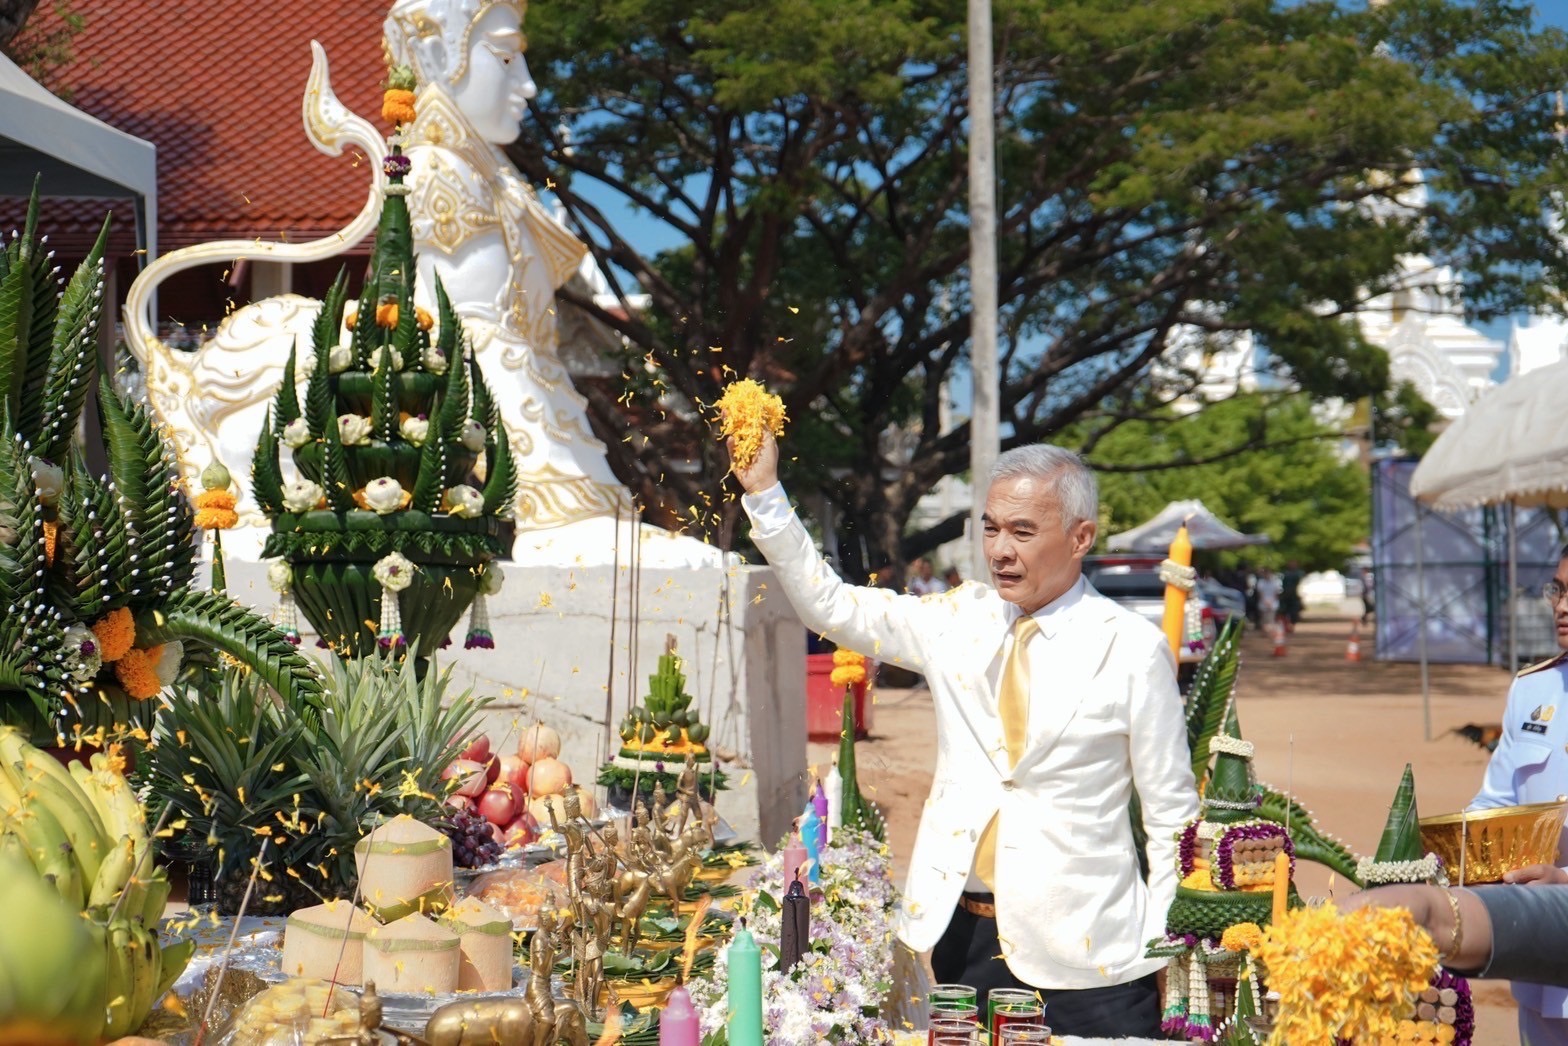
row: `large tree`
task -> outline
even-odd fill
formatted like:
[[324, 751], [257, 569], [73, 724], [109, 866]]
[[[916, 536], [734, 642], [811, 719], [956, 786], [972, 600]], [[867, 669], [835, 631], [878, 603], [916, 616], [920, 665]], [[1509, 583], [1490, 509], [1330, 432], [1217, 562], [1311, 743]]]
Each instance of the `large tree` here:
[[[1294, 560], [1309, 570], [1341, 568], [1355, 546], [1367, 538], [1370, 528], [1370, 490], [1365, 470], [1351, 452], [1342, 411], [1331, 413], [1302, 394], [1241, 394], [1198, 412], [1129, 422], [1103, 437], [1090, 456], [1100, 473], [1102, 538], [1138, 525], [1175, 500], [1196, 499], [1242, 532], [1268, 534], [1271, 544], [1216, 559], [1229, 564], [1239, 558], [1279, 568]], [[1175, 468], [1159, 467], [1168, 463], [1194, 463]]]
[[[1544, 302], [1543, 277], [1568, 285], [1568, 256], [1542, 211], [1568, 171], [1554, 134], [1553, 92], [1568, 81], [1568, 39], [1560, 30], [1532, 31], [1529, 5], [1498, 0], [1395, 0], [1374, 9], [1308, 0], [996, 0], [1004, 443], [1049, 438], [1093, 413], [1101, 427], [1076, 429], [1089, 441], [1182, 389], [1160, 387], [1150, 372], [1178, 332], [1253, 331], [1281, 376], [1312, 395], [1359, 398], [1387, 387], [1387, 360], [1349, 322], [1370, 297], [1387, 289], [1402, 257], [1421, 253], [1455, 266], [1473, 310], [1484, 318]], [[782, 391], [793, 420], [789, 482], [797, 495], [817, 491], [834, 501], [877, 558], [911, 552], [957, 532], [957, 520], [924, 535], [901, 534], [912, 504], [940, 477], [968, 468], [969, 426], [942, 427], [941, 386], [966, 374], [970, 317], [967, 279], [965, 2], [955, 0], [554, 0], [530, 11], [531, 61], [542, 88], [529, 129], [510, 154], [537, 183], [551, 185], [622, 295], [647, 294], [646, 310], [574, 302], [627, 337], [630, 388], [588, 387], [592, 419], [621, 475], [656, 516], [723, 530], [735, 509], [721, 494], [725, 462], [693, 410], [735, 375], [757, 376]], [[617, 224], [611, 198], [660, 225], [661, 251]], [[670, 468], [670, 446], [699, 446], [694, 469]], [[1410, 170], [1424, 171], [1426, 193], [1410, 191]]]

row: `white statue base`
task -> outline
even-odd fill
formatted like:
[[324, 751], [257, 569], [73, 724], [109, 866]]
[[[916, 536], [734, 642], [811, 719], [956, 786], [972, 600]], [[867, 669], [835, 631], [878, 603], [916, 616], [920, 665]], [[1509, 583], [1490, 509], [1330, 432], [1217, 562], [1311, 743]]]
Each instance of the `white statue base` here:
[[[687, 689], [712, 733], [707, 744], [720, 755], [737, 757], [724, 765], [731, 786], [717, 798], [720, 811], [742, 836], [771, 846], [786, 833], [806, 802], [805, 630], [766, 567], [656, 567], [642, 559], [634, 668], [632, 658], [630, 570], [628, 565], [504, 565], [506, 580], [501, 594], [487, 598], [496, 649], [464, 650], [461, 624], [437, 664], [455, 666], [455, 685], [495, 699], [485, 718], [493, 748], [510, 750], [525, 726], [539, 717], [562, 734], [564, 758], [578, 783], [591, 787], [605, 758], [606, 685], [613, 682], [610, 712], [610, 743], [619, 747], [618, 726], [631, 701], [640, 703], [669, 634], [686, 660]], [[266, 584], [266, 565], [230, 553], [229, 533], [244, 534], [244, 528], [224, 534], [228, 589], [235, 598], [267, 614], [277, 599]], [[611, 576], [618, 578], [611, 675]], [[301, 651], [318, 654], [315, 634], [305, 631]]]

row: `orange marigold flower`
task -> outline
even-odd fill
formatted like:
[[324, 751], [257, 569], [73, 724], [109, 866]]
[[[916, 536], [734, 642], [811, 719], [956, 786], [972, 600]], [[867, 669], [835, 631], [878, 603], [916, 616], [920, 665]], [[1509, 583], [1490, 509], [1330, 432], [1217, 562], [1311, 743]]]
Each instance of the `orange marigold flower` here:
[[112, 611], [91, 625], [91, 629], [97, 638], [101, 660], [106, 663], [115, 662], [125, 655], [133, 647], [135, 636], [135, 622], [129, 608], [119, 608]]
[[1249, 951], [1255, 947], [1262, 940], [1262, 930], [1258, 924], [1250, 922], [1244, 922], [1227, 927], [1223, 932], [1221, 939], [1221, 947], [1232, 952]]
[[395, 88], [389, 88], [384, 92], [382, 113], [385, 120], [395, 126], [413, 121], [415, 114], [414, 104], [415, 98], [414, 91]]
[[116, 677], [128, 695], [134, 699], [145, 700], [157, 696], [162, 688], [156, 672], [156, 650], [145, 650], [133, 647], [116, 660], [114, 669]]
[[220, 530], [234, 528], [239, 521], [238, 514], [231, 509], [213, 508], [204, 508], [198, 510], [195, 517], [195, 525], [199, 528], [205, 530]]
[[394, 302], [376, 306], [375, 321], [377, 326], [390, 329], [397, 326], [399, 318], [399, 305]]
[[428, 332], [433, 328], [434, 322], [433, 316], [424, 308], [416, 306], [415, 310], [416, 318], [416, 324], [419, 330]]
[[197, 494], [193, 500], [195, 506], [199, 509], [215, 508], [232, 510], [238, 501], [233, 494], [227, 490], [221, 489], [211, 489]]
[[45, 521], [42, 525], [47, 563], [52, 566], [55, 562], [58, 538], [58, 523], [53, 521]]
[[830, 675], [830, 682], [835, 687], [855, 685], [864, 682], [866, 678], [866, 671], [862, 665], [841, 665], [832, 669]]
[[357, 310], [347, 310], [344, 316], [344, 323], [347, 328], [351, 330], [355, 328], [358, 318]]

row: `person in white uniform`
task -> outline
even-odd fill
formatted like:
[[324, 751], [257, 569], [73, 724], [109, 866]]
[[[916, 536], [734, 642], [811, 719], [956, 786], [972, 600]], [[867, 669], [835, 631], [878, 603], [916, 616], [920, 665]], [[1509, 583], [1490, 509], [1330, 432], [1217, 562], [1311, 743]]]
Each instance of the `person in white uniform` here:
[[[755, 541], [805, 625], [846, 647], [920, 671], [929, 685], [936, 714], [936, 760], [897, 924], [900, 938], [917, 952], [929, 949], [938, 980], [972, 985], [983, 996], [1002, 987], [1039, 989], [1053, 1031], [1083, 1037], [1159, 1037], [1160, 1007], [1155, 975], [1163, 961], [1144, 958], [1146, 942], [1161, 936], [1176, 887], [1176, 835], [1198, 810], [1172, 653], [1158, 628], [1097, 593], [1081, 575], [1081, 559], [1094, 543], [1098, 506], [1094, 475], [1074, 453], [1045, 445], [1021, 447], [999, 457], [986, 496], [983, 541], [992, 579], [924, 598], [846, 584], [827, 567], [777, 481], [778, 449], [769, 437], [752, 467], [737, 470]], [[1150, 874], [1142, 880], [1128, 809], [1135, 786], [1140, 798]]]
[[[1557, 642], [1566, 653], [1521, 671], [1512, 684], [1504, 712], [1502, 735], [1489, 763], [1480, 792], [1469, 807], [1474, 810], [1553, 801], [1568, 792], [1568, 548], [1564, 549], [1554, 577], [1544, 585], [1542, 594], [1553, 609]], [[1568, 989], [1517, 981], [1511, 986], [1518, 1005], [1520, 1037], [1524, 1046], [1568, 1045]], [[1517, 884], [1568, 884], [1568, 836], [1566, 832], [1553, 865], [1533, 865], [1507, 873], [1507, 881]]]

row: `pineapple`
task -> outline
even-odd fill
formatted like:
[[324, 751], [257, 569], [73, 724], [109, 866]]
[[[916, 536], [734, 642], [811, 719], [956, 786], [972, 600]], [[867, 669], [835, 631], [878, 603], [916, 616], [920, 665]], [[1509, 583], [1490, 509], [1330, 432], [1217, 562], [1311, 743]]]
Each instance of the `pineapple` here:
[[374, 656], [354, 661], [332, 660], [322, 694], [307, 704], [275, 700], [255, 676], [230, 672], [216, 697], [177, 694], [168, 713], [167, 733], [152, 752], [154, 792], [184, 818], [193, 837], [207, 840], [216, 856], [216, 886], [220, 911], [237, 911], [262, 839], [270, 839], [269, 856], [247, 912], [265, 914], [352, 895], [355, 883], [353, 846], [369, 828], [400, 813], [431, 821], [440, 815], [445, 789], [439, 773], [467, 745], [476, 716], [488, 701], [447, 695], [451, 672], [424, 671], [412, 657], [396, 661]]

